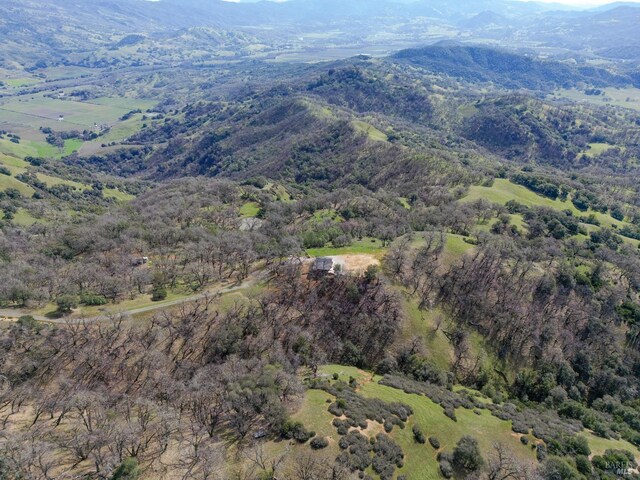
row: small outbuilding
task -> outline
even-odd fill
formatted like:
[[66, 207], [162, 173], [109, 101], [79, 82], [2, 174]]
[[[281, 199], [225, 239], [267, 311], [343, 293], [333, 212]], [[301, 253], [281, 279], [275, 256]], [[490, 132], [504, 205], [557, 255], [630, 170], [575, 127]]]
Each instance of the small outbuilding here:
[[311, 272], [314, 276], [333, 275], [335, 272], [334, 263], [333, 259], [326, 257], [317, 257], [313, 262], [311, 268]]

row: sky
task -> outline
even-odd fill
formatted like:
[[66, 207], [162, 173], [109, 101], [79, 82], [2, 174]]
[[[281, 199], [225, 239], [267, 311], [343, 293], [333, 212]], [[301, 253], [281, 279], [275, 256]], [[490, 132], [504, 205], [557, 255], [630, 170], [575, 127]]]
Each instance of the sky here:
[[[609, 3], [613, 3], [614, 0], [536, 0], [545, 3], [560, 3], [568, 5], [577, 6], [591, 6], [604, 5]], [[640, 0], [625, 0], [635, 3], [640, 3]], [[522, 1], [527, 1], [525, 0], [519, 0]]]
[[[535, 0], [537, 1], [547, 3], [559, 3], [567, 5], [576, 6], [580, 7], [581, 6], [589, 7], [608, 4], [608, 3], [612, 3], [617, 0]], [[238, 2], [248, 2], [259, 1], [257, 0], [227, 0], [225, 1]], [[636, 3], [640, 3], [640, 0], [624, 0], [624, 1]], [[288, 1], [286, 0], [270, 0], [273, 1]], [[521, 1], [531, 1], [529, 0], [518, 0]]]

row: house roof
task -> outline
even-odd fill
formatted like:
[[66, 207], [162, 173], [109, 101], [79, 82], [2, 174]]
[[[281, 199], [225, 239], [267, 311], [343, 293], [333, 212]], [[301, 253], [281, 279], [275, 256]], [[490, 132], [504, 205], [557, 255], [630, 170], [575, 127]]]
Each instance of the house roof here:
[[321, 257], [316, 259], [315, 260], [312, 267], [315, 270], [328, 271], [332, 269], [333, 265], [333, 260], [330, 258], [325, 257]]

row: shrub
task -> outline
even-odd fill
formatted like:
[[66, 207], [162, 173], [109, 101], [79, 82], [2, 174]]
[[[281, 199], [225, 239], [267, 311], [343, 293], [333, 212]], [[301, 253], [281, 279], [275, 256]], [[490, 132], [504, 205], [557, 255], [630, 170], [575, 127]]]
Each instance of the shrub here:
[[300, 443], [305, 443], [311, 438], [315, 436], [315, 432], [307, 431], [302, 423], [294, 421], [288, 420], [283, 425], [281, 429], [280, 435], [284, 438], [289, 439], [294, 439]]
[[547, 450], [545, 445], [541, 443], [536, 445], [536, 456], [537, 460], [541, 462], [547, 458]]
[[582, 474], [587, 476], [591, 476], [592, 470], [591, 463], [588, 457], [580, 455], [575, 458], [576, 466], [577, 470]]
[[31, 330], [37, 330], [40, 328], [40, 324], [38, 322], [33, 316], [29, 315], [23, 315], [18, 318], [17, 323], [19, 325], [24, 328]]
[[434, 436], [430, 436], [432, 437], [429, 437], [429, 442], [434, 449], [439, 449], [441, 446], [440, 442], [438, 438]]
[[414, 437], [415, 442], [419, 443], [420, 444], [424, 444], [426, 443], [426, 439], [424, 433], [423, 433], [418, 425], [414, 425], [412, 429], [412, 430]]
[[80, 303], [89, 306], [98, 306], [107, 304], [108, 300], [104, 296], [95, 294], [84, 294], [80, 296]]
[[586, 438], [581, 436], [574, 436], [576, 437], [571, 437], [566, 440], [565, 443], [566, 452], [573, 455], [579, 455], [590, 456], [591, 452]]
[[167, 297], [167, 289], [161, 286], [157, 286], [153, 288], [151, 300], [154, 301], [161, 301], [166, 299]]
[[552, 457], [546, 460], [540, 471], [541, 477], [546, 480], [577, 480], [582, 477], [574, 467], [561, 458], [556, 457]]
[[110, 478], [110, 480], [135, 480], [139, 478], [140, 474], [138, 462], [135, 458], [128, 458], [123, 461], [116, 469], [113, 474]]
[[440, 471], [444, 478], [448, 479], [453, 477], [453, 468], [450, 462], [446, 460], [441, 460], [439, 463]]
[[56, 301], [57, 309], [59, 313], [63, 314], [67, 314], [71, 312], [75, 308], [77, 308], [78, 304], [78, 298], [72, 295], [63, 295], [58, 297]]
[[453, 464], [457, 467], [469, 471], [476, 471], [481, 468], [484, 463], [484, 461], [481, 455], [478, 443], [476, 439], [470, 436], [463, 436], [457, 443], [453, 453]]
[[312, 449], [317, 450], [323, 449], [327, 447], [329, 443], [327, 439], [323, 437], [316, 437], [311, 440], [310, 445]]

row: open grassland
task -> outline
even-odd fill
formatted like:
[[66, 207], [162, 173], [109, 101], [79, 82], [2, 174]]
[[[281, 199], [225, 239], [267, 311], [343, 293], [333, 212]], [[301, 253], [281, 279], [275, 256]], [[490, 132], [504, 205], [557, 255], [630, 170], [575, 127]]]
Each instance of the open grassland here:
[[584, 152], [586, 156], [591, 158], [599, 155], [615, 147], [616, 146], [605, 143], [589, 143], [586, 151]]
[[8, 176], [0, 173], [0, 191], [5, 191], [8, 189], [15, 189], [19, 191], [23, 196], [31, 196], [36, 191], [31, 187], [16, 179], [12, 176]]
[[[327, 376], [337, 373], [343, 381], [348, 382], [350, 377], [356, 378], [359, 384], [358, 393], [369, 398], [377, 398], [386, 402], [401, 402], [410, 406], [414, 412], [403, 430], [395, 427], [391, 435], [402, 448], [405, 455], [405, 466], [398, 470], [398, 475], [405, 475], [408, 480], [440, 479], [437, 457], [437, 452], [429, 443], [419, 444], [414, 441], [412, 430], [413, 425], [418, 425], [428, 437], [433, 435], [441, 441], [441, 450], [451, 451], [462, 436], [467, 434], [476, 437], [485, 456], [490, 452], [494, 443], [500, 441], [522, 460], [535, 462], [534, 450], [521, 444], [518, 436], [511, 431], [511, 422], [501, 420], [484, 410], [479, 414], [463, 408], [456, 409], [457, 422], [444, 415], [442, 407], [425, 396], [409, 394], [394, 388], [378, 384], [379, 377], [355, 368], [337, 365], [328, 365], [321, 368], [320, 373]], [[327, 432], [325, 425], [329, 425], [329, 432], [333, 439], [339, 439], [334, 428], [330, 426], [333, 416], [326, 411], [329, 405], [325, 400], [334, 398], [327, 394], [311, 390], [305, 395], [305, 399], [295, 418], [303, 422], [310, 429]], [[339, 449], [330, 441], [330, 448]], [[376, 433], [383, 430], [372, 428]]]
[[119, 190], [114, 188], [105, 188], [103, 191], [104, 196], [108, 198], [113, 198], [116, 200], [123, 202], [134, 200], [135, 196], [125, 192]]
[[260, 206], [255, 202], [248, 202], [243, 205], [240, 209], [240, 215], [244, 218], [252, 218], [257, 216], [260, 209]]
[[607, 439], [597, 436], [590, 432], [586, 432], [581, 435], [586, 437], [593, 455], [602, 455], [608, 449], [613, 449], [626, 450], [632, 452], [636, 455], [637, 460], [639, 457], [637, 448], [627, 441], [622, 439], [617, 440], [615, 439]]
[[566, 89], [558, 90], [554, 93], [552, 98], [557, 99], [568, 99], [573, 101], [593, 104], [598, 105], [606, 105], [626, 108], [640, 110], [640, 89], [636, 88], [605, 88], [602, 95], [587, 95], [582, 91], [574, 89]]
[[[40, 94], [30, 96], [23, 96], [0, 104], [0, 123], [6, 127], [24, 127], [36, 130], [40, 127], [49, 127], [55, 130], [92, 129], [95, 124], [102, 125], [116, 125], [122, 116], [131, 111], [138, 109], [142, 110], [150, 108], [154, 105], [155, 101], [124, 98], [99, 98], [84, 102], [61, 98], [50, 98]], [[130, 131], [136, 131], [132, 126], [141, 120], [141, 114], [133, 122], [129, 122], [124, 128]], [[120, 136], [121, 132], [115, 132], [114, 137]]]
[[4, 103], [0, 107], [1, 116], [7, 119], [6, 123], [12, 123], [36, 129], [41, 126], [48, 127], [58, 130], [87, 129], [91, 128], [96, 124], [115, 123], [119, 118], [131, 109], [86, 103], [72, 100], [47, 98], [41, 95], [37, 95], [28, 99], [21, 99]]
[[496, 179], [492, 187], [478, 186], [471, 186], [467, 195], [461, 201], [466, 202], [470, 202], [482, 199], [495, 203], [505, 205], [508, 201], [513, 200], [529, 207], [547, 207], [559, 210], [569, 210], [576, 216], [585, 216], [593, 213], [603, 226], [621, 226], [625, 223], [615, 219], [609, 215], [591, 211], [583, 212], [577, 209], [570, 200], [562, 201], [558, 199], [556, 200], [541, 196], [523, 186], [515, 184], [506, 179]]
[[0, 81], [12, 88], [16, 88], [34, 85], [42, 82], [42, 80], [38, 78], [31, 77], [9, 78], [4, 78], [0, 77]]
[[337, 248], [333, 247], [327, 247], [307, 249], [306, 251], [309, 256], [314, 257], [332, 256], [362, 254], [368, 254], [378, 259], [382, 259], [388, 248], [383, 245], [381, 240], [373, 238], [366, 237], [361, 240], [356, 240], [349, 246]]
[[438, 309], [420, 310], [419, 303], [415, 297], [409, 297], [405, 291], [401, 291], [403, 307], [405, 314], [400, 334], [400, 340], [401, 344], [408, 344], [413, 338], [417, 337], [423, 340], [426, 351], [426, 355], [433, 364], [443, 371], [449, 371], [453, 357], [453, 351], [450, 343], [443, 331], [447, 326], [447, 318], [445, 314]]
[[365, 122], [361, 121], [353, 121], [352, 124], [356, 130], [364, 133], [368, 135], [371, 140], [380, 141], [384, 141], [384, 142], [388, 141], [388, 136], [373, 126]]
[[14, 224], [22, 226], [29, 226], [39, 221], [26, 210], [21, 207], [15, 214], [13, 220], [12, 220]]
[[82, 146], [82, 140], [78, 139], [69, 139], [65, 140], [63, 149], [46, 143], [43, 135], [42, 140], [33, 140], [21, 139], [19, 144], [11, 142], [7, 139], [0, 139], [0, 153], [15, 156], [22, 158], [29, 156], [37, 158], [48, 158], [59, 159], [76, 151]]
[[[409, 394], [397, 389], [379, 384], [380, 377], [353, 367], [338, 365], [326, 365], [319, 369], [319, 375], [329, 378], [336, 374], [346, 383], [352, 377], [358, 380], [358, 393], [369, 398], [375, 398], [388, 402], [399, 402], [409, 405], [414, 411], [403, 430], [397, 427], [390, 434], [402, 448], [405, 455], [405, 466], [397, 471], [397, 475], [404, 475], [408, 480], [441, 479], [437, 458], [437, 451], [429, 443], [421, 444], [415, 442], [412, 431], [413, 425], [418, 425], [427, 437], [434, 436], [438, 438], [441, 444], [440, 451], [452, 451], [459, 439], [464, 435], [472, 435], [477, 439], [485, 459], [491, 456], [494, 443], [502, 443], [519, 459], [532, 465], [536, 464], [534, 445], [538, 441], [529, 433], [530, 444], [526, 446], [520, 442], [520, 435], [513, 432], [511, 428], [511, 422], [502, 420], [494, 416], [487, 410], [475, 411], [462, 408], [456, 409], [457, 422], [444, 415], [442, 407], [425, 396]], [[340, 437], [331, 423], [334, 417], [328, 411], [328, 407], [335, 397], [321, 390], [308, 390], [297, 411], [293, 414], [293, 418], [304, 423], [307, 429], [315, 431], [318, 436], [328, 437], [329, 445], [324, 452], [335, 457], [339, 452], [338, 441]], [[638, 453], [637, 449], [625, 441], [599, 438], [588, 432], [583, 432], [579, 435], [586, 437], [594, 454], [602, 454], [606, 449], [619, 448]], [[383, 431], [381, 425], [370, 422], [369, 432], [373, 434]], [[308, 445], [297, 445], [292, 448], [302, 451], [309, 449]], [[271, 444], [275, 453], [275, 444]], [[458, 385], [454, 390], [461, 390]]]
[[466, 253], [473, 249], [473, 245], [466, 242], [464, 236], [455, 234], [446, 234], [446, 242], [443, 261], [446, 265], [450, 265], [461, 258]]

